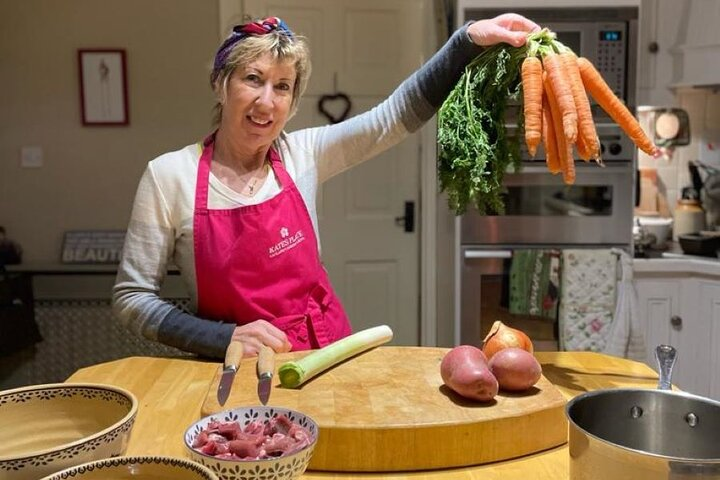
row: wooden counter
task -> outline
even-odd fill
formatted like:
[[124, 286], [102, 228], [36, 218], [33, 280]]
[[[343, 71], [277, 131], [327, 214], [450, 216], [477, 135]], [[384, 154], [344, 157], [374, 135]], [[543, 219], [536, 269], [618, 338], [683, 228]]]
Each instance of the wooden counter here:
[[[107, 383], [131, 390], [138, 398], [140, 407], [126, 455], [163, 455], [187, 457], [182, 441], [182, 436], [186, 428], [200, 417], [201, 406], [219, 363], [177, 359], [133, 357], [80, 369], [66, 381]], [[657, 374], [645, 364], [619, 358], [587, 352], [537, 352], [536, 356], [542, 365], [544, 374], [569, 399], [583, 392], [598, 389], [637, 386], [655, 389]], [[425, 472], [369, 474], [342, 474], [306, 472], [303, 479], [365, 479], [374, 478], [395, 479], [481, 479], [556, 480], [568, 478], [568, 453], [566, 445], [543, 452], [507, 461], [473, 467]]]

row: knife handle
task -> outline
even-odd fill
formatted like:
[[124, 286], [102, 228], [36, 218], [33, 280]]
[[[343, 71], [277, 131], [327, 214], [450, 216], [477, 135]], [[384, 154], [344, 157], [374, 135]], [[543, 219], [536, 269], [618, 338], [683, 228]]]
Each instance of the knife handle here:
[[242, 342], [234, 340], [227, 346], [224, 364], [225, 367], [233, 366], [237, 369], [243, 356], [243, 350], [244, 350]]
[[262, 345], [259, 351], [258, 357], [257, 368], [257, 373], [259, 377], [263, 374], [269, 374], [269, 376], [272, 376], [274, 372], [274, 350], [266, 345]]

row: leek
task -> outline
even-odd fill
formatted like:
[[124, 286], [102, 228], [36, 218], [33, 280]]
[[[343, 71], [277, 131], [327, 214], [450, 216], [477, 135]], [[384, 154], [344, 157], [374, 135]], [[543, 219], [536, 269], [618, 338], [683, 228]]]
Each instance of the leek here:
[[298, 360], [286, 362], [279, 367], [278, 373], [282, 387], [287, 388], [296, 388], [320, 373], [353, 356], [390, 341], [394, 334], [388, 325], [382, 325], [363, 330], [337, 341]]

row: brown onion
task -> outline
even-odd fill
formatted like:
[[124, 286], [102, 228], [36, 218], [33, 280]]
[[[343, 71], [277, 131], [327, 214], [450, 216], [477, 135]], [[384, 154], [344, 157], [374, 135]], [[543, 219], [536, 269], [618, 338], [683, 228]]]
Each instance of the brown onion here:
[[503, 349], [513, 347], [520, 348], [530, 353], [533, 353], [533, 345], [530, 339], [525, 333], [520, 330], [509, 327], [504, 324], [500, 321], [495, 321], [484, 341], [482, 349], [488, 360], [499, 351]]

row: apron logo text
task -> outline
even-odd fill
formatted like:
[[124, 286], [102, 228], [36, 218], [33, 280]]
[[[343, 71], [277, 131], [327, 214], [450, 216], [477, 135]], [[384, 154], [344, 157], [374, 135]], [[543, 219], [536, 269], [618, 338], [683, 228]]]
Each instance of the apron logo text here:
[[282, 240], [269, 248], [269, 257], [272, 258], [277, 256], [295, 247], [305, 240], [303, 232], [299, 230], [293, 235], [291, 237], [286, 227], [282, 227], [280, 232]]

